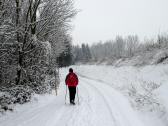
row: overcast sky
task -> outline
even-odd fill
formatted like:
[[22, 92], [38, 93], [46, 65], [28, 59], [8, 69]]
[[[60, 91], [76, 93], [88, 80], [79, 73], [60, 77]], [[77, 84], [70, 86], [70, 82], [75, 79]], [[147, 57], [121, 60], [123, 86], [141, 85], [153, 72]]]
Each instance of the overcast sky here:
[[73, 44], [89, 43], [90, 44], [97, 42], [101, 40], [103, 41], [111, 39], [114, 39], [116, 35], [120, 35], [124, 36], [137, 34], [140, 38], [142, 41], [145, 37], [149, 38], [154, 37], [158, 34], [164, 32], [168, 32], [168, 0], [75, 0], [75, 8], [82, 11], [78, 13], [73, 22], [74, 27], [73, 30]]

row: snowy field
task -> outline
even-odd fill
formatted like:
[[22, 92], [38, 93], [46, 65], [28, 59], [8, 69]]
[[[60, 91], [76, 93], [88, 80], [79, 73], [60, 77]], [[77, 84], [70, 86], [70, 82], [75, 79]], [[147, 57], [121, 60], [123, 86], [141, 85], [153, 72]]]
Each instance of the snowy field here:
[[34, 96], [31, 102], [23, 105], [17, 105], [14, 112], [8, 112], [0, 116], [0, 126], [168, 126], [168, 113], [167, 115], [168, 108], [168, 65], [163, 65], [139, 67], [131, 67], [125, 66], [125, 67], [99, 66], [91, 65], [85, 66], [72, 66], [79, 77], [79, 84], [78, 88], [79, 100], [79, 105], [78, 102], [78, 97], [76, 97], [76, 105], [74, 106], [69, 105], [68, 97], [65, 105], [65, 96], [66, 88], [64, 82], [65, 77], [68, 72], [68, 68], [60, 69], [61, 82], [58, 95], [57, 97], [53, 94], [41, 96]]

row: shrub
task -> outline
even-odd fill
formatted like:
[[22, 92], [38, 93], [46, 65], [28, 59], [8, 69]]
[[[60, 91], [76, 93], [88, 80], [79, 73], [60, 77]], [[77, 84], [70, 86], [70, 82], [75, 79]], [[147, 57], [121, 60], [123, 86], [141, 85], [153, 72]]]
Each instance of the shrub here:
[[13, 87], [9, 89], [7, 88], [1, 88], [0, 103], [0, 109], [7, 111], [5, 110], [10, 110], [12, 109], [8, 106], [18, 103], [18, 104], [22, 104], [30, 101], [31, 97], [33, 93], [33, 92], [28, 86], [18, 85], [20, 86]]

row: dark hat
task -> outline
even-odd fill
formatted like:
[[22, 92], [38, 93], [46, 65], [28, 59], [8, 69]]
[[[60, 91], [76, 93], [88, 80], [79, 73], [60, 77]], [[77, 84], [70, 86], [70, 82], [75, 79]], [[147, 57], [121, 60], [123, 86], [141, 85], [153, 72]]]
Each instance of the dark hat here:
[[69, 72], [72, 72], [73, 74], [73, 69], [71, 68], [69, 68]]

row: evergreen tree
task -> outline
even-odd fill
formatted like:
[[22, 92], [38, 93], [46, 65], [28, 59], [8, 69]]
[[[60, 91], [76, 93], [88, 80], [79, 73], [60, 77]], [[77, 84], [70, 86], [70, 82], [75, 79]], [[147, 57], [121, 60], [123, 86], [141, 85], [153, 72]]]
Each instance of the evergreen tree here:
[[65, 49], [60, 55], [57, 59], [58, 65], [59, 67], [63, 67], [67, 66], [72, 65], [73, 60], [72, 62], [73, 57], [72, 52], [72, 50], [71, 39], [68, 35], [67, 38], [66, 38], [64, 43], [65, 47]]
[[88, 61], [91, 60], [92, 56], [91, 55], [90, 49], [88, 43], [86, 46], [86, 56]]
[[83, 43], [80, 48], [80, 46], [74, 46], [73, 48], [73, 52], [74, 62], [89, 62], [91, 59], [92, 58], [89, 46], [87, 45], [89, 44], [85, 44]]

